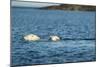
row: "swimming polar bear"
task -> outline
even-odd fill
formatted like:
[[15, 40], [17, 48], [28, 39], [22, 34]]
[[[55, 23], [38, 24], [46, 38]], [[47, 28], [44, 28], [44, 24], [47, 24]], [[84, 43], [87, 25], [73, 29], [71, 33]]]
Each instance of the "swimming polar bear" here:
[[24, 36], [24, 39], [27, 41], [36, 41], [40, 40], [40, 37], [34, 34], [31, 34]]
[[51, 40], [54, 41], [59, 41], [60, 39], [60, 37], [56, 36], [50, 36]]

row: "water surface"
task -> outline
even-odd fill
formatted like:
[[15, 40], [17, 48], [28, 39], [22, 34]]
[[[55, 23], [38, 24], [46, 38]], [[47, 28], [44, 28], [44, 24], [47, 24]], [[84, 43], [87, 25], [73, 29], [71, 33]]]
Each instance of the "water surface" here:
[[[84, 11], [73, 11], [55, 10], [45, 10], [30, 8], [25, 8], [13, 7], [11, 11], [12, 11], [11, 15], [12, 19], [12, 44], [11, 49], [12, 65], [26, 65], [43, 64], [59, 63], [74, 62], [93, 61], [95, 61], [95, 24], [95, 10], [94, 12]], [[36, 34], [41, 37], [41, 40], [38, 42], [29, 42], [24, 40], [23, 37], [24, 36], [31, 33]], [[50, 41], [49, 38], [50, 35], [57, 35], [61, 37], [61, 41], [55, 42]]]

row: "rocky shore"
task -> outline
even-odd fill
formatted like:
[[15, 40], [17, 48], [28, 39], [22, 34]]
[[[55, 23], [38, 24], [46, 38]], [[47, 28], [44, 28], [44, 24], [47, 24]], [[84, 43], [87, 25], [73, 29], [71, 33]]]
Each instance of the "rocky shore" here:
[[54, 10], [52, 9], [60, 10], [58, 9], [63, 10], [69, 10], [82, 11], [96, 11], [96, 6], [86, 5], [80, 5], [68, 4], [60, 4], [62, 5], [57, 6], [59, 5], [55, 6], [50, 6], [42, 8], [40, 9], [51, 9]]

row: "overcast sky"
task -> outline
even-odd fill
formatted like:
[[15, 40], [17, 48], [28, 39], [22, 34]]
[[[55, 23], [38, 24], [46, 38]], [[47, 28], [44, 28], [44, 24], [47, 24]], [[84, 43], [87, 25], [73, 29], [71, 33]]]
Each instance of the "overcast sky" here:
[[11, 5], [13, 6], [17, 6], [21, 7], [19, 6], [30, 7], [43, 7], [55, 5], [59, 5], [61, 4], [57, 4], [53, 3], [55, 4], [51, 3], [45, 3], [41, 2], [43, 3], [39, 2], [33, 2], [35, 1], [31, 2], [26, 2], [18, 0], [16, 1], [17, 0], [12, 0], [12, 1]]

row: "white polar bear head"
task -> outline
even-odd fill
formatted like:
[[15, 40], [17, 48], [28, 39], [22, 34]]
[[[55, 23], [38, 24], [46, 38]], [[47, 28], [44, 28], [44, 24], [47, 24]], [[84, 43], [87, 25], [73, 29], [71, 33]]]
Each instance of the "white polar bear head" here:
[[56, 36], [50, 36], [51, 40], [54, 41], [59, 41], [60, 39], [60, 37]]

